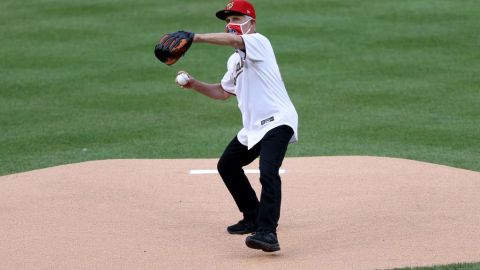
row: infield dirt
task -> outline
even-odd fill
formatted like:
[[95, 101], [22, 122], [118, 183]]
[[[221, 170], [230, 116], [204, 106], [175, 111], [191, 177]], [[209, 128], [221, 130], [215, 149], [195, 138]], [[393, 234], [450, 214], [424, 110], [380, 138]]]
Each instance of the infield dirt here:
[[[229, 235], [224, 228], [240, 219], [240, 215], [217, 173], [192, 175], [190, 169], [215, 169], [217, 160], [106, 160], [73, 164], [0, 177], [0, 259], [3, 269], [375, 269], [475, 261], [480, 260], [480, 173], [410, 160], [374, 157], [313, 157], [309, 158], [287, 158], [284, 163], [282, 213], [278, 233], [282, 251], [270, 254], [247, 248], [244, 243], [245, 236]], [[259, 195], [260, 186], [257, 174], [249, 174], [250, 181]], [[257, 168], [258, 162], [254, 162], [249, 168]]]

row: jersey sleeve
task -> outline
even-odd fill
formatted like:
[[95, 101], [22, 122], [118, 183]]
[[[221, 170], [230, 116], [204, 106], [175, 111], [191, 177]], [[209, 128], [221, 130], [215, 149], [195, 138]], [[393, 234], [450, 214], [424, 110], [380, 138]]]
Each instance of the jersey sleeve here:
[[238, 57], [238, 54], [234, 53], [229, 58], [227, 62], [227, 70], [223, 77], [221, 81], [221, 85], [224, 91], [225, 91], [231, 94], [236, 95], [234, 77], [235, 79], [235, 69], [236, 57]]
[[223, 90], [224, 90], [231, 94], [235, 95], [235, 84], [234, 80], [235, 64], [235, 54], [233, 54], [228, 58], [227, 65], [227, 72], [225, 72], [225, 76], [224, 74], [222, 80], [220, 83], [222, 86]]
[[255, 34], [250, 34], [242, 35], [242, 37], [244, 41], [246, 54], [246, 58], [251, 60], [254, 61], [264, 61], [265, 56], [268, 55], [267, 52], [268, 51], [270, 47], [269, 45], [269, 41], [261, 35], [257, 33]]
[[225, 74], [221, 81], [221, 85], [224, 91], [225, 91], [231, 94], [235, 95], [235, 86], [233, 81], [232, 78], [230, 70], [228, 70]]

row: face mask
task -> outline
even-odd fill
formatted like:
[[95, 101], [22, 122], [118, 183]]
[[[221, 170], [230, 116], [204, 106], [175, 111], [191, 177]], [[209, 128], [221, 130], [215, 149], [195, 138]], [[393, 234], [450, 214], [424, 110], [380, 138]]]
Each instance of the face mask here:
[[241, 24], [232, 23], [228, 23], [226, 26], [226, 32], [238, 35], [242, 35], [245, 33], [249, 32], [252, 26], [246, 30], [244, 30], [244, 26], [250, 21], [252, 20], [251, 18], [245, 22]]

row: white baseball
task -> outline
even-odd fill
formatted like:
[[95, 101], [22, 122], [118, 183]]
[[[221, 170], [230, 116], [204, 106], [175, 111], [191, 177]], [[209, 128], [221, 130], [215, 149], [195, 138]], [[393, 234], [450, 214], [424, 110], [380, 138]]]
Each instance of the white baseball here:
[[185, 85], [189, 82], [189, 78], [187, 74], [185, 73], [181, 73], [179, 74], [178, 74], [176, 78], [176, 82], [180, 85], [184, 86]]

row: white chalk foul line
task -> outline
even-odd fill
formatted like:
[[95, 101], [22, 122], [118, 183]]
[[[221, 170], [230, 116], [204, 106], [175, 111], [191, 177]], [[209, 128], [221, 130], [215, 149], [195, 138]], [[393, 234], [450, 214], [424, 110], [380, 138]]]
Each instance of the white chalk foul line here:
[[[217, 170], [209, 169], [193, 169], [195, 170], [190, 170], [189, 173], [190, 175], [194, 175], [211, 174], [218, 174], [218, 172]], [[258, 174], [260, 173], [259, 169], [244, 169], [244, 172], [247, 174]], [[280, 169], [279, 172], [281, 174], [287, 173], [285, 169]]]

